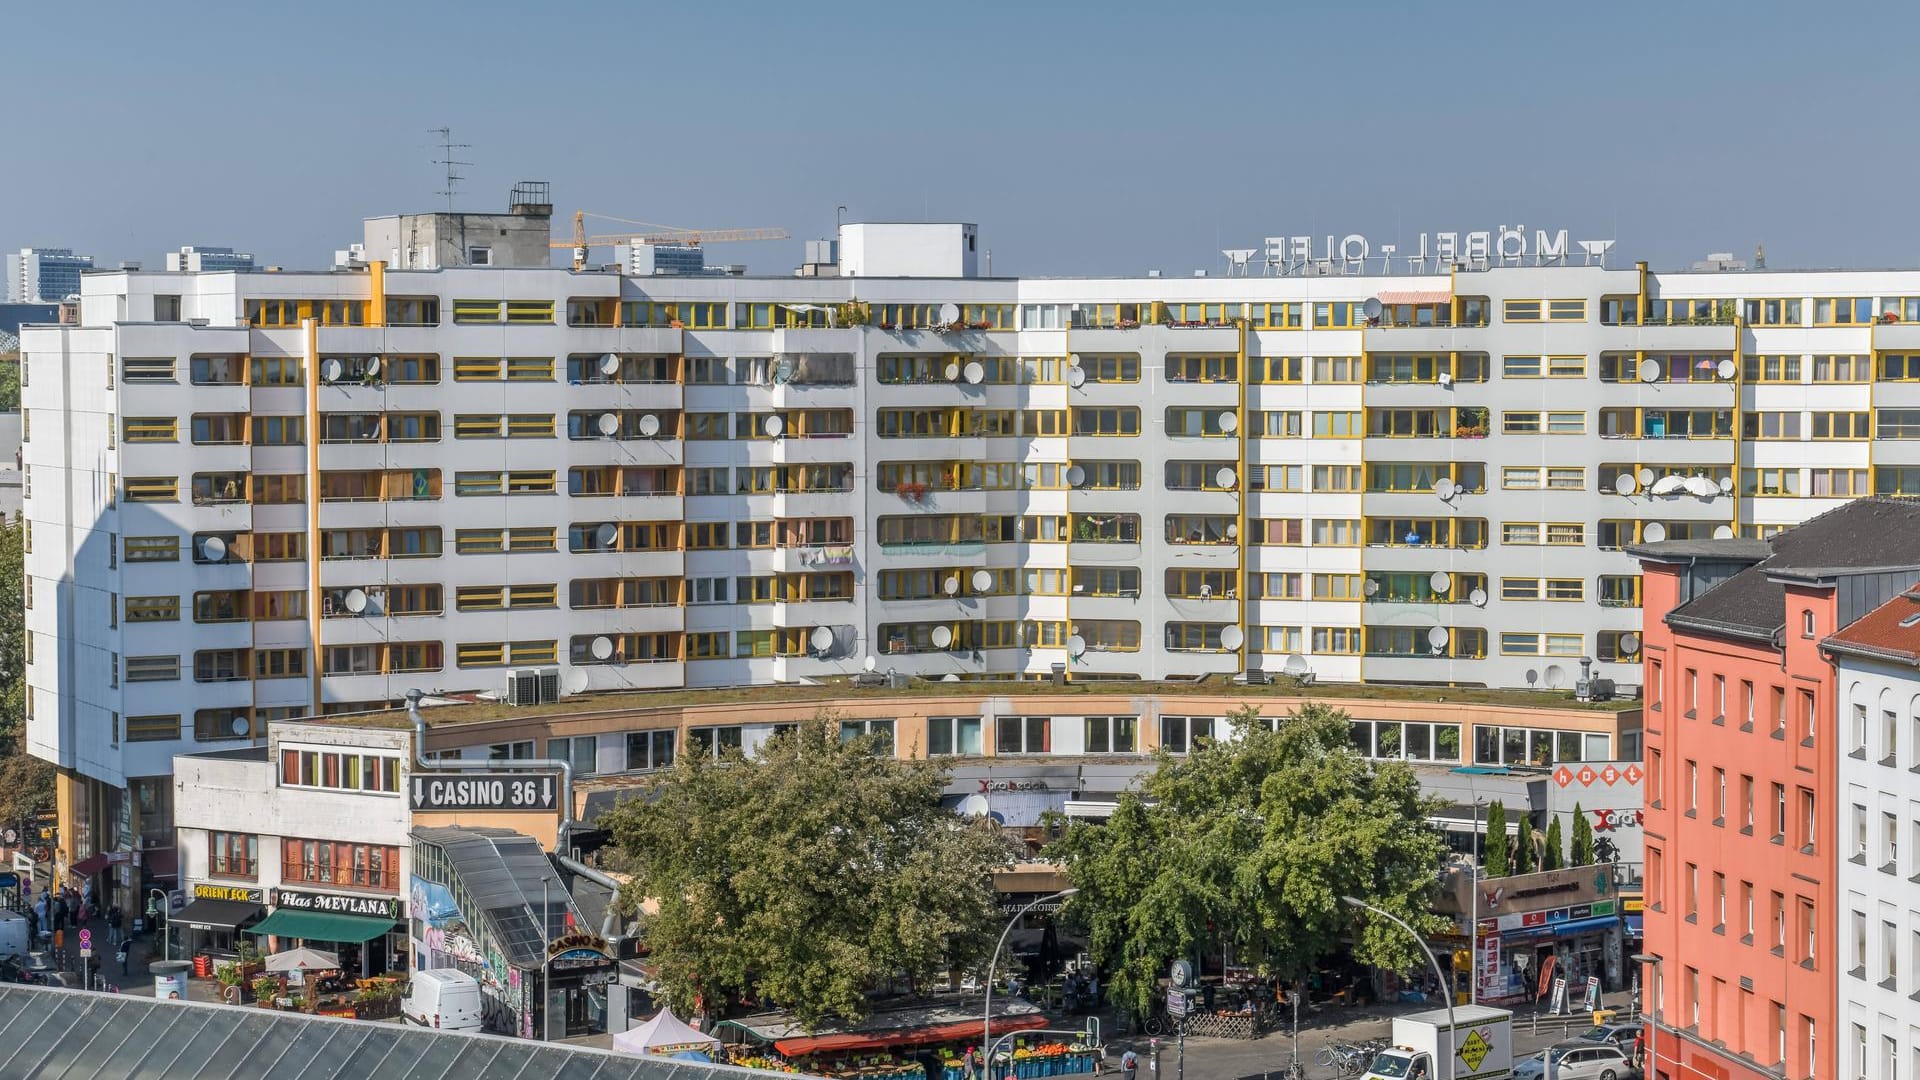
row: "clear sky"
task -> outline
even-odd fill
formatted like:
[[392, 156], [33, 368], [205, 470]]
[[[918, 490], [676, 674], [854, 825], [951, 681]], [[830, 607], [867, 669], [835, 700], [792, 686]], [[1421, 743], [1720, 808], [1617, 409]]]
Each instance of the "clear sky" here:
[[1911, 5], [1667, 2], [1507, 3], [879, 2], [698, 3], [352, 0], [313, 4], [103, 1], [7, 4], [0, 16], [6, 111], [1, 122], [0, 249], [52, 244], [157, 267], [164, 251], [185, 243], [232, 245], [288, 267], [322, 266], [358, 233], [362, 216], [444, 206], [431, 128], [448, 125], [468, 148], [461, 208], [498, 209], [515, 179], [550, 180], [561, 219], [576, 208], [679, 226], [784, 226], [794, 241], [716, 249], [760, 274], [790, 271], [802, 238], [831, 234], [838, 204], [850, 219], [977, 221], [997, 274], [1179, 274], [1222, 267], [1219, 248], [1257, 247], [1266, 235], [1358, 232], [1407, 247], [1419, 231], [1567, 227], [1575, 239], [1617, 237], [1613, 262], [1681, 266], [1713, 250], [1749, 257], [1762, 241], [1771, 266], [1920, 266], [1914, 214], [1920, 67]]

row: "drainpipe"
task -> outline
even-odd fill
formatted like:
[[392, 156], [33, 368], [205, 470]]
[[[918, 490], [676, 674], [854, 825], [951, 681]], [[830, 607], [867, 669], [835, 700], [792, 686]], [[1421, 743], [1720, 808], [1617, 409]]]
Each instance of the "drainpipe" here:
[[605, 874], [567, 856], [561, 855], [555, 858], [560, 865], [580, 876], [608, 888], [612, 893], [601, 928], [601, 936], [611, 944], [621, 936], [615, 933], [618, 918], [616, 908], [619, 898], [620, 884]]
[[530, 768], [556, 768], [561, 772], [560, 815], [555, 845], [557, 852], [565, 852], [573, 823], [573, 769], [570, 762], [558, 759], [517, 759], [506, 761], [456, 759], [429, 761], [425, 753], [426, 724], [419, 703], [424, 694], [417, 688], [406, 691], [406, 708], [414, 729], [414, 750], [415, 766], [424, 771], [469, 770], [494, 771], [524, 771]]

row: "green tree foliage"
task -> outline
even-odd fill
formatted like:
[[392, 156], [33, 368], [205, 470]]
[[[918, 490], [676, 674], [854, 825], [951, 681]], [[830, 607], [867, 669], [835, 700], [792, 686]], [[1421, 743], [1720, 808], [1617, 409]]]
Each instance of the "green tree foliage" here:
[[1066, 919], [1087, 931], [1090, 947], [1107, 974], [1116, 1000], [1144, 1015], [1170, 962], [1205, 946], [1230, 942], [1236, 959], [1285, 978], [1301, 977], [1351, 932], [1361, 959], [1392, 968], [1411, 964], [1421, 956], [1414, 941], [1392, 924], [1342, 905], [1342, 895], [1356, 896], [1433, 933], [1446, 925], [1429, 910], [1445, 843], [1426, 820], [1437, 805], [1422, 797], [1414, 772], [1402, 762], [1369, 762], [1352, 747], [1346, 713], [1315, 703], [1269, 727], [1252, 707], [1229, 716], [1235, 737], [1201, 744], [1185, 758], [1164, 754], [1138, 794], [1126, 793], [1106, 823], [1075, 822], [1050, 849], [1080, 891], [1067, 905]]
[[[25, 704], [24, 664], [25, 660], [23, 527], [18, 521], [0, 522], [0, 824], [27, 822], [36, 812], [54, 807], [54, 766], [26, 754], [23, 747]], [[11, 367], [17, 380], [17, 365], [0, 364], [0, 377]]]
[[1570, 864], [1574, 866], [1585, 866], [1594, 864], [1595, 859], [1593, 830], [1580, 804], [1576, 803], [1573, 811], [1572, 844]]
[[20, 365], [18, 353], [0, 354], [0, 412], [10, 412], [19, 410], [21, 397], [20, 382]]
[[788, 1008], [810, 1029], [832, 1018], [856, 1020], [868, 1013], [867, 992], [899, 978], [922, 981], [985, 958], [1001, 926], [991, 874], [1013, 862], [1017, 846], [989, 823], [963, 821], [941, 805], [946, 772], [930, 762], [895, 760], [878, 736], [842, 742], [837, 717], [826, 712], [769, 741], [752, 756], [685, 754], [645, 797], [624, 800], [604, 819], [636, 888], [622, 895], [629, 906], [645, 895], [659, 906], [645, 922], [644, 939], [671, 1004], [684, 1011], [746, 997]]
[[1557, 815], [1550, 820], [1545, 837], [1545, 841], [1540, 870], [1560, 870], [1565, 864], [1565, 851], [1560, 820]]
[[1531, 873], [1535, 870], [1535, 855], [1536, 843], [1529, 816], [1523, 814], [1518, 817], [1518, 829], [1515, 841], [1512, 862], [1512, 873], [1517, 875]]
[[1511, 845], [1507, 830], [1505, 809], [1503, 802], [1496, 800], [1489, 805], [1486, 820], [1483, 856], [1485, 875], [1490, 878], [1501, 878], [1511, 874]]

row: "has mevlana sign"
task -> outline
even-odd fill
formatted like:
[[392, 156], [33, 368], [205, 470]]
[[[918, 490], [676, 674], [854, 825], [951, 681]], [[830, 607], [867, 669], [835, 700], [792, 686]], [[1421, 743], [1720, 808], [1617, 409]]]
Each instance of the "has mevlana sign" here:
[[275, 897], [279, 908], [361, 916], [389, 920], [398, 920], [400, 901], [396, 898], [317, 893], [280, 889]]
[[[1535, 229], [1530, 235], [1525, 225], [1501, 225], [1494, 231], [1419, 233], [1417, 248], [1404, 254], [1396, 244], [1375, 244], [1361, 233], [1319, 238], [1304, 235], [1266, 237], [1265, 260], [1269, 272], [1285, 274], [1303, 273], [1313, 265], [1339, 264], [1360, 271], [1370, 259], [1381, 259], [1383, 270], [1390, 270], [1396, 256], [1406, 262], [1410, 270], [1425, 271], [1430, 263], [1437, 273], [1455, 262], [1554, 265], [1566, 263], [1569, 253], [1568, 230]], [[1587, 264], [1602, 264], [1614, 240], [1581, 240], [1576, 243]]]
[[553, 776], [544, 774], [492, 774], [480, 776], [445, 773], [416, 773], [411, 776], [411, 806], [417, 811], [462, 810], [513, 810], [552, 811], [557, 809], [557, 786]]

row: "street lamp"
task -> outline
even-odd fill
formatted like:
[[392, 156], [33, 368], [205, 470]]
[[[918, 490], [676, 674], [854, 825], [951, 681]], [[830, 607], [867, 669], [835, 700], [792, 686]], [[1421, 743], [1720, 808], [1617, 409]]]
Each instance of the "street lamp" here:
[[[1343, 896], [1342, 901], [1351, 906], [1363, 909], [1385, 918], [1404, 929], [1409, 933], [1426, 956], [1436, 975], [1437, 985], [1447, 988], [1447, 980], [1430, 948], [1424, 939], [1411, 925], [1389, 912], [1351, 896]], [[1449, 1034], [1446, 1058], [1445, 1080], [1453, 1080], [1454, 1074], [1453, 1060], [1458, 1038], [1452, 992], [1447, 992], [1444, 997], [1448, 1019]]]
[[[983, 1008], [983, 1036], [981, 1045], [983, 1054], [990, 1052], [992, 1043], [991, 1028], [991, 998], [998, 956], [1013, 928], [1027, 912], [1042, 904], [1074, 895], [1078, 892], [1078, 888], [1068, 888], [1049, 895], [1041, 897], [1027, 904], [1012, 916], [1002, 934], [990, 959], [986, 980], [985, 1004]], [[990, 1058], [983, 1062], [990, 1073], [993, 1067]]]
[[1654, 1006], [1652, 1013], [1651, 1036], [1648, 1048], [1652, 1069], [1642, 1071], [1654, 1076], [1658, 1075], [1657, 1037], [1663, 1011], [1664, 986], [1661, 971], [1663, 960], [1658, 954], [1640, 953], [1628, 957], [1633, 963], [1653, 966], [1654, 983], [1645, 989]]
[[146, 913], [150, 919], [160, 919], [164, 927], [163, 949], [162, 960], [170, 960], [170, 937], [171, 923], [168, 897], [165, 890], [155, 887], [149, 889]]

